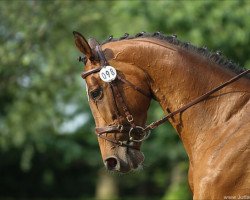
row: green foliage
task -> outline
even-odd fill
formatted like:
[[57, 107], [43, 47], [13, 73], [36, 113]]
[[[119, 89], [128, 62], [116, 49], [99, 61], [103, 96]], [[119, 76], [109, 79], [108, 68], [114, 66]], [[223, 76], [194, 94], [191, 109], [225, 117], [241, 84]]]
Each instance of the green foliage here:
[[[21, 197], [25, 198], [42, 197], [85, 197], [94, 196], [95, 185], [98, 176], [97, 172], [102, 164], [96, 139], [93, 133], [94, 123], [89, 109], [84, 84], [80, 76], [83, 67], [75, 60], [79, 54], [74, 46], [72, 31], [77, 30], [87, 37], [94, 37], [101, 41], [110, 35], [120, 37], [126, 32], [133, 34], [142, 31], [152, 32], [159, 31], [168, 34], [176, 33], [179, 39], [201, 46], [207, 46], [213, 50], [219, 49], [228, 57], [244, 66], [250, 66], [249, 50], [250, 14], [250, 4], [247, 0], [233, 1], [149, 1], [138, 0], [128, 1], [123, 0], [119, 1], [63, 1], [59, 0], [49, 1], [36, 1], [32, 0], [22, 1], [2, 1], [0, 3], [0, 156], [1, 160], [0, 167], [1, 178], [0, 185], [0, 197]], [[170, 125], [164, 125], [153, 132], [151, 137], [143, 146], [146, 158], [146, 166], [143, 172], [117, 177], [120, 188], [120, 195], [144, 198], [149, 197], [172, 199], [190, 198], [187, 193], [186, 175], [187, 171], [187, 157], [179, 139]], [[161, 109], [153, 102], [149, 115], [149, 121], [157, 119], [163, 115]], [[178, 168], [185, 180], [178, 182], [171, 178], [175, 170], [175, 166], [186, 166]]]
[[191, 199], [190, 188], [188, 187], [186, 178], [184, 178], [185, 173], [188, 167], [187, 163], [185, 162], [179, 162], [177, 166], [175, 167], [173, 172], [172, 175], [172, 180], [171, 184], [166, 192], [165, 196], [164, 196], [163, 200], [172, 200], [187, 199]]

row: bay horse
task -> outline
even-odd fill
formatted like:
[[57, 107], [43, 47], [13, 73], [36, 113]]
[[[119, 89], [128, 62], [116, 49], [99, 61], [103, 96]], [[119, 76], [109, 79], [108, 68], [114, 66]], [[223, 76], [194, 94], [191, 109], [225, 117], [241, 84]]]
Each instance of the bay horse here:
[[[89, 98], [89, 103], [96, 125], [96, 132], [104, 164], [108, 170], [124, 173], [134, 169], [140, 168], [144, 160], [144, 156], [140, 149], [142, 143], [149, 135], [149, 131], [164, 122], [165, 118], [146, 127], [147, 112], [151, 99], [158, 101], [170, 122], [176, 130], [183, 144], [189, 158], [189, 171], [188, 175], [189, 183], [194, 199], [219, 199], [245, 197], [250, 197], [250, 100], [250, 78], [246, 73], [236, 80], [235, 76], [242, 73], [244, 68], [237, 68], [235, 64], [221, 56], [219, 52], [211, 53], [205, 48], [197, 48], [190, 44], [179, 41], [176, 36], [166, 36], [160, 33], [148, 34], [143, 32], [133, 36], [126, 34], [118, 39], [110, 38], [101, 45], [94, 39], [87, 41], [79, 32], [73, 32], [76, 46], [85, 56], [79, 59], [85, 63], [85, 68], [82, 76], [86, 81]], [[224, 81], [229, 83], [218, 88]]]

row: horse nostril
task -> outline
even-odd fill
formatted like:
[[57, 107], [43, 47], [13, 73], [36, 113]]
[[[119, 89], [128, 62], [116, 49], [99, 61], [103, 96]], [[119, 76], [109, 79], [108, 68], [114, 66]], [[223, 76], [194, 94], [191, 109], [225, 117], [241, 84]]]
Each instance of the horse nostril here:
[[117, 119], [117, 115], [115, 114], [112, 115], [112, 120], [116, 120]]
[[118, 159], [115, 157], [108, 157], [105, 161], [105, 165], [108, 170], [119, 170], [119, 166]]

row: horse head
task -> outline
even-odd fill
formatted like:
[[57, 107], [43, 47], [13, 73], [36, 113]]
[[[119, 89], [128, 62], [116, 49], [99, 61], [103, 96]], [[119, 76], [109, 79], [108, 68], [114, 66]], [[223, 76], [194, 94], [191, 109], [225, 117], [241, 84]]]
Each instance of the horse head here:
[[144, 71], [132, 63], [124, 61], [132, 55], [124, 51], [118, 60], [117, 55], [122, 52], [113, 52], [112, 47], [112, 43], [101, 45], [94, 39], [86, 40], [79, 32], [73, 32], [75, 39], [75, 43], [77, 47], [85, 56], [83, 60], [85, 64], [85, 68], [82, 76], [86, 81], [87, 92], [89, 97], [89, 103], [96, 125], [96, 131], [103, 161], [105, 166], [108, 170], [122, 172], [127, 172], [141, 167], [144, 160], [144, 156], [141, 150], [142, 141], [150, 134], [144, 130], [147, 116], [147, 111], [150, 104], [151, 96], [148, 78]]

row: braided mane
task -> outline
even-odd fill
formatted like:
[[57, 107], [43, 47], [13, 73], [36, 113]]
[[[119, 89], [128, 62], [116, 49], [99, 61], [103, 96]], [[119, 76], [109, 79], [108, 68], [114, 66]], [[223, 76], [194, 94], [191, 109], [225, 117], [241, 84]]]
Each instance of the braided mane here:
[[[239, 65], [228, 59], [224, 57], [220, 51], [212, 52], [207, 49], [207, 47], [197, 47], [193, 45], [188, 42], [185, 42], [178, 40], [176, 35], [165, 35], [159, 32], [156, 32], [152, 34], [143, 32], [141, 32], [133, 36], [131, 36], [127, 33], [125, 33], [123, 37], [117, 38], [113, 38], [113, 36], [109, 36], [109, 38], [105, 40], [102, 44], [106, 44], [106, 43], [118, 41], [122, 40], [126, 40], [138, 38], [152, 38], [161, 40], [169, 43], [184, 49], [188, 51], [192, 52], [204, 57], [217, 64], [221, 66], [229, 69], [238, 74], [246, 70], [244, 67], [240, 67]], [[245, 76], [249, 78], [250, 78], [250, 75]]]

